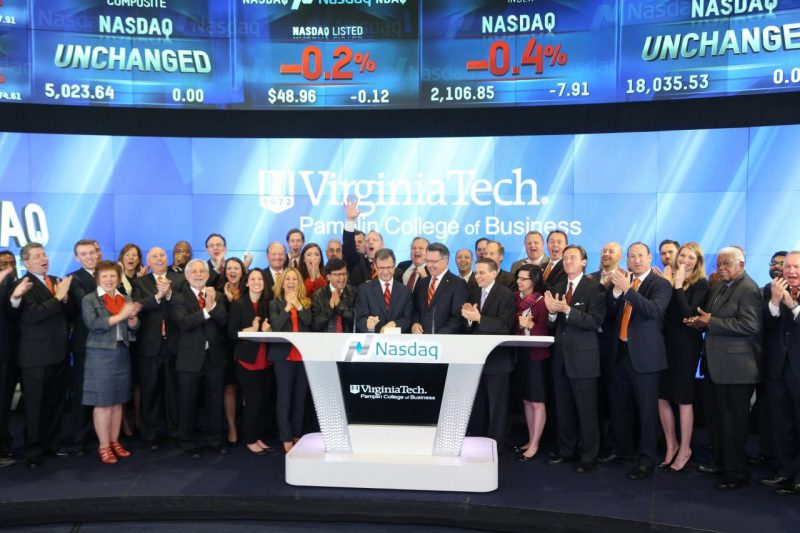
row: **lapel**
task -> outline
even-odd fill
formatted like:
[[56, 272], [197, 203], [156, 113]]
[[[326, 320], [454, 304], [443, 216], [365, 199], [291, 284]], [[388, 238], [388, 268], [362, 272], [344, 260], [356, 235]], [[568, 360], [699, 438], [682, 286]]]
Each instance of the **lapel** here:
[[[714, 304], [713, 307], [717, 312], [726, 305], [732, 296], [733, 293], [744, 278], [746, 274], [744, 274], [737, 279], [733, 281], [724, 293], [720, 294], [725, 283], [721, 281], [715, 285], [719, 285], [719, 289], [715, 294], [711, 302]], [[711, 312], [710, 308], [707, 312]], [[717, 294], [720, 297], [717, 299]]]
[[[33, 284], [33, 288], [39, 292], [41, 296], [51, 297], [50, 291], [44, 283], [36, 276], [31, 273], [26, 273], [26, 276], [30, 279]], [[50, 276], [46, 276], [52, 280], [55, 286], [55, 280]]]
[[492, 308], [493, 303], [496, 298], [498, 283], [496, 279], [494, 284], [487, 295], [486, 299], [483, 306], [480, 306], [480, 298], [482, 294], [483, 289], [479, 289], [478, 298], [478, 302], [481, 312], [488, 308]]
[[399, 298], [397, 287], [403, 285], [402, 282], [399, 282], [395, 279], [392, 284], [391, 290], [390, 301], [390, 310], [395, 309]]
[[[448, 286], [451, 280], [449, 275], [447, 275], [451, 273], [447, 270], [441, 277], [439, 281], [435, 291], [429, 307], [433, 307], [435, 303], [439, 300], [440, 296]], [[425, 297], [427, 302], [427, 292], [430, 286], [430, 280], [425, 289]], [[430, 275], [427, 279], [431, 280], [432, 278]]]
[[[585, 282], [587, 276], [584, 272], [584, 274], [580, 281], [577, 285], [573, 287], [573, 294], [571, 302], [582, 303], [585, 298], [585, 294], [588, 283], [589, 282]], [[569, 280], [567, 280], [567, 288], [569, 283]]]

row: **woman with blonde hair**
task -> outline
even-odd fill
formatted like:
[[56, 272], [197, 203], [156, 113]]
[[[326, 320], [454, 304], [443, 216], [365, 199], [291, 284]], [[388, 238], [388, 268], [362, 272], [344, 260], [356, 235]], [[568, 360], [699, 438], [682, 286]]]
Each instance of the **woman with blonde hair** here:
[[[702, 347], [701, 332], [685, 324], [684, 319], [695, 315], [697, 307], [703, 305], [709, 293], [709, 284], [705, 273], [703, 251], [697, 243], [689, 242], [679, 247], [674, 274], [669, 280], [673, 286], [673, 295], [664, 317], [664, 335], [667, 353], [668, 367], [661, 374], [659, 393], [659, 416], [666, 441], [666, 452], [664, 461], [657, 466], [675, 472], [682, 471], [691, 457], [691, 439], [694, 420], [693, 399], [696, 372]], [[676, 435], [676, 425], [672, 404], [677, 404], [680, 422], [680, 444]]]

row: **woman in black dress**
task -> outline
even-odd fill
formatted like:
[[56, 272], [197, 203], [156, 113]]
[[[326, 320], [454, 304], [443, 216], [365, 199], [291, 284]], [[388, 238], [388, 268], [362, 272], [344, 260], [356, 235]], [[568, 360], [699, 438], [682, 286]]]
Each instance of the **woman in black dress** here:
[[[709, 284], [705, 274], [703, 252], [696, 242], [688, 242], [679, 248], [673, 277], [668, 279], [673, 284], [673, 295], [665, 315], [664, 324], [664, 334], [669, 367], [662, 372], [659, 393], [659, 416], [666, 440], [666, 452], [664, 461], [658, 467], [675, 471], [682, 471], [691, 456], [691, 439], [694, 420], [693, 405], [693, 395], [695, 376], [700, 356], [702, 339], [699, 331], [684, 324], [683, 320], [696, 314], [697, 307], [703, 305], [708, 296]], [[680, 421], [680, 444], [676, 435], [676, 426], [672, 403], [677, 404]]]
[[[225, 295], [224, 303], [229, 311], [232, 303], [238, 300], [245, 291], [245, 277], [247, 273], [247, 269], [243, 261], [237, 257], [232, 257], [225, 260], [222, 276], [218, 276], [214, 287]], [[223, 400], [224, 413], [228, 429], [227, 444], [232, 447], [238, 445], [238, 432], [236, 423], [237, 401], [237, 375], [232, 356], [228, 361], [225, 373], [225, 388]], [[230, 349], [232, 354], [234, 344], [230, 344]]]

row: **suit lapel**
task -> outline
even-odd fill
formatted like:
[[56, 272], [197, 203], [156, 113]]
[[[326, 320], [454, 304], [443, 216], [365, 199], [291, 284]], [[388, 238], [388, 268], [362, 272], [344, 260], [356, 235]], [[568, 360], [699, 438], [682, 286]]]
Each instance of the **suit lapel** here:
[[[439, 281], [435, 291], [429, 307], [431, 307], [438, 301], [439, 297], [450, 282], [450, 277], [446, 274], [450, 273], [448, 272], [444, 273]], [[426, 293], [425, 297], [427, 301], [427, 291], [430, 286], [430, 281], [426, 289]], [[430, 276], [429, 279], [433, 279]]]

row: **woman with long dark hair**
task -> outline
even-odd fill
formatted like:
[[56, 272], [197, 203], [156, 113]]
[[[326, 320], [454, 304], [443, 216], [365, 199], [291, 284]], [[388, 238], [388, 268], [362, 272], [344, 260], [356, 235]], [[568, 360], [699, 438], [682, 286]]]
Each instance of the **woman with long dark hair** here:
[[303, 280], [306, 295], [310, 298], [316, 290], [326, 285], [327, 281], [324, 275], [324, 258], [321, 248], [315, 243], [308, 243], [303, 248], [300, 254], [300, 261], [299, 270]]
[[[215, 289], [222, 292], [225, 296], [224, 303], [229, 311], [232, 303], [238, 300], [245, 291], [245, 277], [247, 269], [243, 261], [235, 256], [225, 260], [222, 271], [215, 284]], [[233, 357], [230, 357], [225, 374], [225, 388], [223, 398], [223, 404], [225, 417], [228, 428], [227, 442], [230, 447], [238, 444], [238, 432], [236, 422], [237, 400], [237, 375], [234, 364]], [[233, 348], [231, 345], [231, 353]]]

